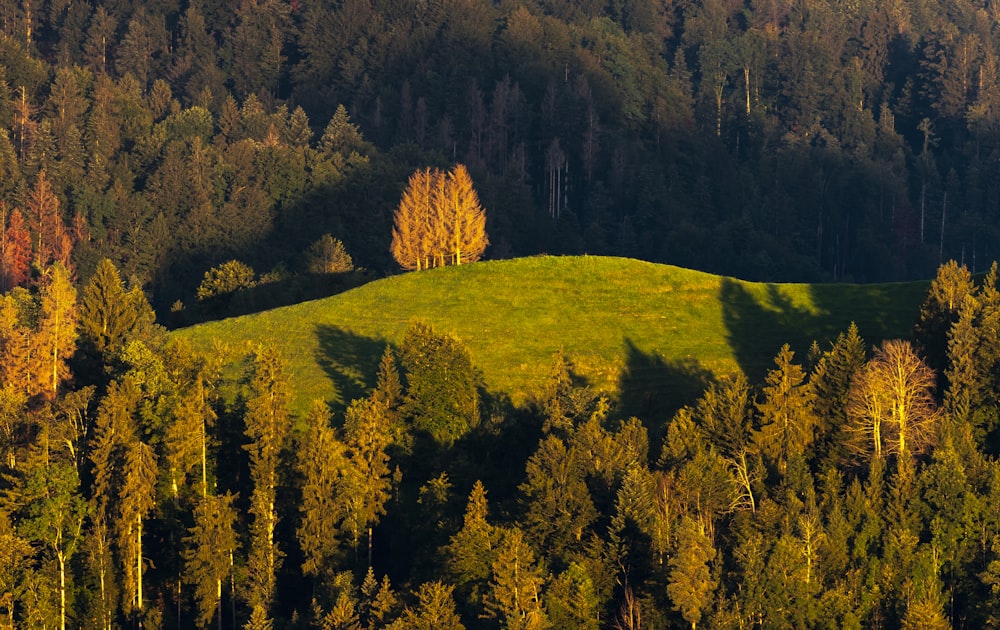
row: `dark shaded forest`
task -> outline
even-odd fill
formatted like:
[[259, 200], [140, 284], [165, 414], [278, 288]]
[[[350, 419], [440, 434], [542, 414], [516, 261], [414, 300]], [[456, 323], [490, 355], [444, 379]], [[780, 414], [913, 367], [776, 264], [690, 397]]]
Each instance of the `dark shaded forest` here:
[[[324, 232], [342, 241], [359, 266], [378, 276], [396, 269], [388, 253], [392, 211], [411, 172], [426, 166], [468, 165], [488, 213], [491, 258], [564, 252], [623, 255], [754, 279], [875, 281], [930, 277], [938, 265], [951, 258], [982, 272], [998, 250], [998, 11], [992, 3], [952, 2], [686, 1], [617, 0], [610, 2], [440, 0], [429, 2], [308, 2], [176, 3], [168, 0], [150, 3], [12, 2], [0, 7], [0, 123], [4, 248], [26, 230], [43, 258], [60, 259], [85, 280], [103, 256], [111, 259], [131, 283], [145, 288], [165, 324], [215, 315], [197, 307], [196, 289], [207, 270], [234, 258], [250, 266], [263, 289], [246, 311], [329, 291], [309, 284], [301, 253]], [[7, 287], [29, 280], [30, 269], [7, 252]], [[62, 225], [45, 218], [54, 204]]]

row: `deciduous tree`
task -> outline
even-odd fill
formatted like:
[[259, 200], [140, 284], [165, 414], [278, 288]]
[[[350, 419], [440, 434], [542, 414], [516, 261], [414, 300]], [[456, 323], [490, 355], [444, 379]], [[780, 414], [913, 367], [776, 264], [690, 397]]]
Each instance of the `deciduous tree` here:
[[916, 354], [908, 342], [900, 340], [886, 340], [876, 351], [874, 356], [858, 374], [852, 384], [847, 414], [853, 419], [855, 429], [862, 438], [860, 447], [877, 459], [882, 459], [886, 453], [893, 453], [902, 459], [921, 452], [934, 440], [934, 425], [938, 417], [933, 393], [935, 382], [934, 373]]

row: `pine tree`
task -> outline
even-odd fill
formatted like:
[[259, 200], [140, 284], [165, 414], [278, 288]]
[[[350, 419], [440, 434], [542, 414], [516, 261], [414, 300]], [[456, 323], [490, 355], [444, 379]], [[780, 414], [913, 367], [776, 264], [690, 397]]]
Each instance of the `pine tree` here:
[[477, 479], [470, 493], [464, 517], [463, 527], [451, 537], [449, 544], [444, 549], [447, 573], [463, 595], [467, 595], [470, 602], [480, 602], [490, 577], [491, 565], [495, 557], [499, 531], [487, 521], [488, 507], [485, 487]]
[[117, 269], [110, 260], [104, 259], [98, 263], [96, 271], [84, 288], [80, 305], [80, 333], [83, 341], [106, 358], [115, 356], [130, 335], [139, 334], [152, 325], [155, 316], [139, 286], [127, 292]]
[[289, 396], [289, 382], [284, 362], [274, 348], [263, 348], [256, 351], [253, 358], [253, 373], [250, 388], [251, 393], [244, 418], [246, 427], [245, 433], [251, 442], [244, 447], [249, 453], [250, 471], [253, 487], [250, 499], [251, 527], [249, 560], [250, 574], [248, 601], [254, 611], [267, 616], [274, 599], [276, 575], [283, 556], [274, 535], [278, 520], [276, 497], [279, 481], [280, 456], [290, 427], [287, 407]]
[[418, 322], [409, 328], [402, 342], [401, 357], [408, 386], [406, 399], [403, 405], [403, 413], [411, 419], [416, 430], [426, 432], [438, 445], [450, 446], [479, 423], [479, 378], [466, 347], [457, 338], [436, 333], [432, 327]]
[[429, 168], [416, 171], [410, 177], [405, 191], [395, 213], [391, 251], [394, 259], [405, 270], [419, 270], [431, 267], [436, 254], [433, 249], [431, 217], [429, 213], [434, 204], [436, 181], [442, 176], [438, 170]]
[[56, 263], [46, 271], [44, 284], [41, 291], [39, 320], [34, 342], [43, 352], [39, 357], [37, 382], [42, 393], [51, 400], [57, 396], [61, 384], [71, 376], [68, 361], [76, 350], [78, 312], [76, 302], [76, 290], [72, 284], [67, 270], [61, 263]]
[[235, 497], [229, 493], [219, 496], [205, 496], [200, 499], [194, 511], [194, 523], [184, 541], [185, 580], [194, 586], [194, 595], [197, 605], [197, 617], [199, 626], [210, 627], [213, 616], [217, 616], [219, 629], [222, 627], [222, 606], [223, 584], [232, 569], [232, 558], [237, 548], [237, 538], [235, 529], [236, 513], [233, 504]]
[[0, 254], [0, 290], [6, 292], [16, 286], [23, 286], [29, 278], [32, 253], [31, 236], [20, 211], [16, 208], [8, 210], [6, 204], [0, 203]]
[[677, 548], [670, 560], [670, 575], [667, 587], [667, 592], [676, 609], [691, 626], [695, 630], [710, 602], [717, 585], [710, 566], [716, 555], [716, 549], [699, 524], [692, 518], [685, 515], [682, 519], [677, 535]]
[[464, 626], [455, 610], [455, 603], [452, 595], [454, 587], [438, 581], [434, 581], [421, 584], [417, 592], [418, 601], [415, 608], [406, 607], [400, 618], [390, 626], [394, 630], [464, 630]]
[[466, 167], [460, 164], [447, 174], [437, 169], [426, 168], [412, 173], [394, 216], [393, 237], [390, 250], [394, 258], [405, 270], [418, 270], [449, 264], [459, 264], [479, 260], [489, 243], [485, 228], [486, 217]]
[[67, 229], [62, 213], [59, 200], [48, 181], [45, 171], [40, 171], [35, 185], [30, 191], [26, 206], [31, 228], [35, 238], [35, 265], [44, 269], [57, 262], [67, 269], [71, 268], [71, 257], [73, 246], [72, 239]]
[[336, 495], [349, 466], [346, 453], [346, 447], [337, 437], [333, 428], [329, 426], [329, 411], [324, 403], [316, 401], [307, 418], [308, 428], [298, 449], [297, 468], [303, 480], [300, 510], [300, 523], [295, 532], [304, 556], [302, 571], [304, 575], [320, 579], [333, 569], [333, 561], [337, 552], [338, 525], [343, 518]]
[[145, 612], [144, 583], [144, 572], [147, 561], [143, 550], [145, 520], [155, 506], [156, 480], [157, 473], [156, 454], [151, 446], [133, 436], [126, 445], [126, 453], [119, 496], [116, 528], [118, 537], [119, 559], [122, 563], [121, 574], [124, 578], [123, 607], [127, 614], [140, 624]]
[[548, 578], [544, 571], [537, 565], [534, 553], [526, 542], [522, 531], [515, 527], [502, 531], [496, 556], [491, 567], [492, 574], [489, 591], [482, 597], [486, 616], [500, 620], [504, 627], [513, 630], [534, 630], [550, 627], [543, 599], [543, 590]]
[[778, 471], [782, 474], [786, 473], [789, 457], [803, 456], [812, 442], [815, 420], [812, 411], [812, 392], [805, 384], [805, 373], [800, 366], [792, 363], [794, 354], [788, 344], [784, 344], [775, 359], [776, 368], [768, 373], [763, 391], [764, 400], [756, 406], [761, 415], [760, 441], [764, 454], [777, 464]]
[[449, 234], [449, 256], [451, 264], [458, 265], [479, 260], [489, 243], [486, 233], [486, 216], [472, 183], [471, 177], [464, 165], [458, 164], [448, 173], [444, 189], [445, 199], [439, 202], [445, 204], [444, 218]]
[[390, 495], [391, 482], [386, 447], [390, 444], [389, 426], [385, 408], [373, 399], [354, 400], [346, 412], [344, 431], [345, 442], [348, 448], [351, 466], [348, 474], [355, 477], [354, 484], [355, 497], [341, 495], [340, 500], [349, 502], [348, 521], [354, 533], [354, 541], [357, 546], [357, 531], [362, 528], [367, 531], [369, 567], [372, 560], [372, 539], [373, 527], [385, 513], [385, 504]]

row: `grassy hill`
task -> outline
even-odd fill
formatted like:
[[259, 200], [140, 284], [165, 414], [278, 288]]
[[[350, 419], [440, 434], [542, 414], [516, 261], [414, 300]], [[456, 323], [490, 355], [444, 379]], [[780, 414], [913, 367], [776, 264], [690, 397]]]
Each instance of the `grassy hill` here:
[[790, 343], [802, 362], [813, 339], [824, 347], [854, 320], [869, 344], [888, 337], [908, 337], [928, 284], [826, 285], [752, 283], [679, 268], [627, 259], [598, 257], [533, 257], [408, 273], [374, 282], [332, 297], [179, 330], [172, 334], [189, 339], [195, 346], [236, 356], [247, 349], [247, 343], [273, 344], [286, 356], [294, 379], [296, 412], [304, 411], [313, 399], [322, 398], [337, 408], [370, 391], [380, 356], [387, 343], [397, 345], [411, 322], [419, 319], [461, 339], [467, 346], [489, 389], [521, 402], [548, 375], [554, 354], [561, 348], [595, 387], [619, 399], [629, 413], [675, 406], [698, 394], [708, 378], [740, 370], [759, 382], [783, 342]]

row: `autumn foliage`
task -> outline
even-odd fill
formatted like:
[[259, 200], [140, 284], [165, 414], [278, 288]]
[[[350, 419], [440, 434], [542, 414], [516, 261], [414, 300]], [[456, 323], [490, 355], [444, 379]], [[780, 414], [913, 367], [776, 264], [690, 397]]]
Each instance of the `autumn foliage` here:
[[418, 270], [447, 265], [456, 265], [479, 260], [489, 242], [485, 228], [485, 213], [465, 166], [458, 163], [452, 171], [445, 173], [438, 169], [428, 168], [416, 171], [410, 178], [395, 214], [391, 252], [394, 258], [405, 270]]

